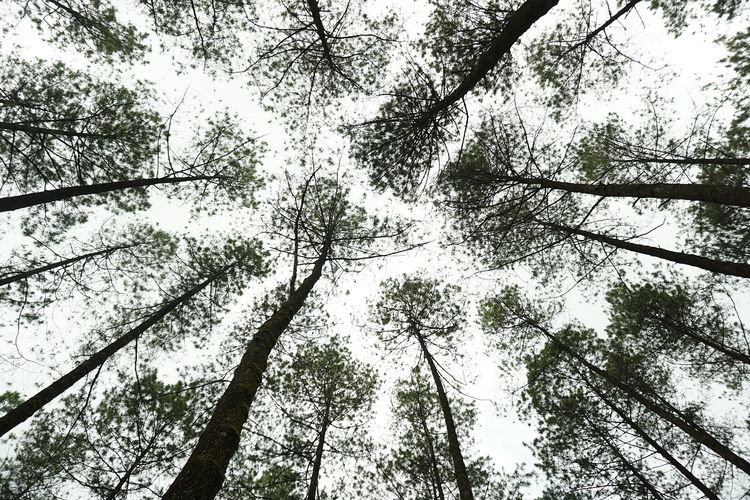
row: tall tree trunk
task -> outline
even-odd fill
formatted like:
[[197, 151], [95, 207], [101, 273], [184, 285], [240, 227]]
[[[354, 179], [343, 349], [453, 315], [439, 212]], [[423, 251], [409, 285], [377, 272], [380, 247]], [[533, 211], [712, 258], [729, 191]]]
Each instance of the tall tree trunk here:
[[197, 294], [222, 275], [235, 264], [225, 267], [221, 270], [180, 296], [168, 302], [137, 326], [88, 358], [73, 369], [10, 411], [0, 418], [0, 437], [30, 417], [48, 403], [60, 395], [92, 371], [100, 366], [113, 355], [131, 342], [179, 306]]
[[217, 403], [209, 421], [187, 461], [163, 497], [168, 500], [209, 500], [214, 498], [222, 486], [229, 461], [238, 449], [242, 428], [247, 420], [249, 411], [267, 366], [268, 358], [279, 338], [295, 315], [303, 305], [306, 298], [321, 276], [331, 244], [329, 239], [324, 245], [311, 273], [268, 320], [262, 324], [249, 343], [231, 381]]
[[480, 55], [464, 80], [451, 92], [439, 101], [434, 104], [424, 113], [422, 121], [427, 122], [437, 115], [462, 99], [509, 53], [512, 47], [527, 30], [557, 4], [559, 0], [526, 0], [519, 8], [507, 16], [503, 28], [497, 35], [488, 49]]
[[594, 184], [557, 181], [545, 178], [514, 176], [498, 176], [499, 181], [508, 181], [528, 185], [536, 185], [541, 187], [569, 192], [589, 194], [605, 197], [618, 197], [649, 198], [667, 200], [684, 200], [697, 201], [742, 207], [750, 207], [750, 188], [724, 185], [655, 183], [651, 184]]
[[621, 159], [613, 160], [619, 163], [646, 163], [669, 164], [692, 165], [711, 165], [734, 166], [741, 166], [750, 165], [750, 158], [675, 158], [653, 157], [646, 157], [642, 158]]
[[621, 451], [605, 437], [601, 436], [602, 438], [618, 459], [639, 481], [651, 494], [656, 500], [666, 500], [656, 488], [626, 457], [622, 455]]
[[679, 324], [671, 320], [667, 315], [663, 316], [655, 314], [651, 316], [676, 333], [686, 336], [715, 350], [723, 354], [732, 359], [748, 365], [750, 365], [750, 355], [744, 353], [740, 351], [714, 339], [709, 336], [698, 334], [691, 328], [687, 325]]
[[700, 268], [716, 273], [750, 278], [750, 265], [741, 263], [713, 259], [692, 254], [667, 250], [651, 246], [633, 243], [604, 235], [568, 226], [536, 220], [538, 224], [570, 235], [574, 234], [618, 248], [655, 257], [674, 262]]
[[431, 466], [435, 483], [432, 489], [437, 490], [438, 500], [445, 500], [445, 497], [443, 489], [434, 446], [432, 435], [428, 426], [426, 413], [425, 412], [420, 395], [421, 388], [418, 382], [417, 393], [417, 403], [419, 412], [419, 416], [426, 442]]
[[155, 442], [159, 434], [155, 432], [148, 444], [136, 457], [131, 465], [115, 486], [106, 497], [106, 500], [115, 500], [129, 480], [133, 473], [147, 455], [155, 443]]
[[36, 126], [24, 123], [0, 122], [0, 130], [4, 130], [22, 132], [29, 134], [49, 135], [58, 136], [81, 138], [108, 139], [114, 139], [118, 136], [68, 130], [51, 128]]
[[636, 6], [641, 0], [630, 0], [619, 10], [615, 13], [604, 23], [591, 32], [581, 41], [575, 44], [567, 50], [564, 55], [566, 55], [583, 46], [587, 45], [595, 38]]
[[69, 199], [80, 196], [105, 193], [119, 190], [165, 184], [173, 184], [185, 182], [206, 180], [223, 179], [227, 177], [221, 176], [196, 175], [196, 176], [144, 178], [85, 185], [80, 185], [0, 198], [0, 212], [11, 211], [42, 204]]
[[427, 361], [435, 383], [446, 427], [449, 447], [451, 454], [454, 467], [454, 471], [459, 491], [459, 496], [461, 500], [473, 500], [473, 493], [461, 450], [454, 420], [447, 396], [439, 373], [433, 358], [428, 349], [424, 339], [418, 331], [415, 335], [421, 347], [424, 356]]
[[99, 256], [112, 254], [117, 251], [137, 246], [137, 244], [130, 244], [126, 245], [122, 245], [84, 254], [49, 264], [34, 268], [9, 276], [0, 279], [0, 287], [8, 284], [23, 280], [36, 275], [55, 269], [68, 266], [80, 261]]
[[583, 364], [587, 369], [625, 393], [650, 411], [679, 428], [699, 443], [714, 451], [715, 453], [750, 476], [750, 462], [740, 456], [719, 441], [705, 429], [665, 402], [659, 403], [646, 396], [638, 390], [623, 382], [606, 371], [588, 361], [584, 357], [561, 341], [546, 328], [524, 317], [524, 321], [530, 326], [536, 329], [561, 348], [561, 350]]
[[333, 72], [338, 72], [338, 68], [333, 60], [326, 31], [322, 22], [321, 13], [317, 0], [307, 0], [308, 7], [310, 11], [317, 34], [321, 44], [324, 58]]
[[328, 421], [329, 417], [330, 404], [327, 403], [319, 436], [315, 455], [311, 477], [306, 500], [316, 500], [317, 494], [319, 474], [322, 462], [322, 458], [324, 450], [325, 438], [329, 423]]
[[719, 500], [719, 497], [668, 451], [657, 442], [639, 425], [612, 401], [607, 397], [593, 384], [588, 379], [584, 377], [586, 384], [597, 396], [602, 401], [612, 410], [649, 445], [696, 487], [710, 500]]

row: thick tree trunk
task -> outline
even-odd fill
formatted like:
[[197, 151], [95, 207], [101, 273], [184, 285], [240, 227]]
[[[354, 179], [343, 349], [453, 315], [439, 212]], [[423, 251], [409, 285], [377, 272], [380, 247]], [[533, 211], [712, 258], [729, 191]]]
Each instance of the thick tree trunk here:
[[248, 417], [249, 410], [262, 380], [262, 376], [267, 366], [268, 358], [279, 338], [295, 315], [302, 307], [306, 298], [322, 274], [323, 266], [326, 261], [330, 245], [329, 241], [324, 245], [311, 273], [269, 319], [263, 323], [250, 341], [231, 381], [217, 403], [208, 423], [186, 463], [163, 497], [168, 500], [209, 500], [215, 498], [223, 483], [229, 461], [238, 449], [241, 431]]
[[99, 256], [108, 255], [120, 250], [134, 247], [137, 244], [131, 244], [127, 245], [122, 245], [84, 254], [53, 263], [27, 270], [20, 273], [5, 277], [0, 279], [0, 286], [6, 285], [23, 280], [36, 275], [55, 269], [68, 266], [80, 261]]
[[60, 395], [92, 371], [100, 366], [118, 351], [140, 336], [144, 332], [182, 304], [197, 294], [222, 275], [232, 266], [225, 267], [220, 271], [183, 294], [167, 303], [137, 326], [88, 358], [73, 369], [10, 411], [0, 418], [0, 437], [30, 417], [48, 403]]
[[750, 278], [750, 265], [746, 264], [713, 259], [692, 254], [667, 250], [656, 247], [634, 243], [592, 232], [568, 226], [536, 220], [538, 224], [570, 235], [574, 234], [618, 248], [655, 257], [674, 262], [700, 268], [716, 273]]
[[618, 197], [649, 198], [667, 200], [684, 200], [697, 201], [742, 207], [750, 207], [750, 188], [721, 185], [693, 184], [669, 184], [665, 183], [643, 184], [591, 184], [556, 181], [548, 179], [518, 176], [500, 176], [499, 181], [509, 181], [521, 184], [536, 185], [545, 188], [577, 193], [590, 194], [605, 197]]
[[441, 407], [445, 422], [449, 446], [452, 458], [459, 494], [460, 500], [473, 500], [473, 493], [461, 450], [455, 424], [449, 403], [441, 378], [434, 361], [421, 334], [415, 333], [416, 337], [420, 344], [423, 353], [431, 371], [436, 387]]
[[199, 175], [195, 176], [150, 178], [145, 178], [85, 185], [80, 185], [0, 198], [0, 212], [11, 211], [42, 204], [69, 199], [80, 196], [99, 194], [131, 188], [145, 187], [164, 184], [172, 184], [195, 181], [221, 179], [225, 176], [215, 176]]
[[424, 115], [423, 121], [427, 122], [437, 115], [462, 99], [492, 70], [496, 67], [500, 60], [508, 54], [513, 46], [526, 31], [552, 8], [557, 5], [559, 0], [526, 0], [517, 10], [511, 13], [506, 17], [504, 26], [487, 50], [479, 56], [476, 62], [464, 80], [450, 93], [427, 110]]
[[325, 438], [329, 423], [328, 420], [330, 406], [326, 406], [325, 412], [318, 440], [313, 466], [313, 468], [307, 494], [306, 500], [316, 500], [317, 496], [318, 482], [324, 449], [325, 442]]
[[668, 451], [657, 442], [639, 425], [634, 421], [621, 409], [612, 401], [608, 398], [597, 388], [593, 384], [586, 380], [588, 386], [597, 396], [604, 403], [612, 410], [648, 444], [697, 488], [710, 500], [719, 500], [719, 497]]
[[720, 442], [706, 430], [693, 421], [688, 419], [669, 404], [659, 403], [644, 395], [638, 390], [623, 382], [606, 371], [589, 362], [584, 357], [561, 341], [547, 329], [524, 318], [528, 324], [539, 331], [561, 348], [564, 352], [582, 363], [587, 369], [625, 393], [650, 411], [679, 428], [699, 443], [710, 449], [718, 455], [750, 476], [750, 462], [738, 455], [725, 445]]
[[117, 136], [60, 129], [56, 129], [31, 125], [23, 123], [0, 122], [0, 130], [5, 130], [17, 132], [23, 132], [29, 134], [48, 135], [81, 138], [106, 139], [115, 139]]
[[428, 426], [427, 419], [420, 395], [421, 387], [418, 386], [416, 394], [420, 421], [425, 438], [431, 466], [435, 483], [433, 487], [437, 492], [438, 500], [445, 500], [437, 459], [432, 438], [432, 434]]

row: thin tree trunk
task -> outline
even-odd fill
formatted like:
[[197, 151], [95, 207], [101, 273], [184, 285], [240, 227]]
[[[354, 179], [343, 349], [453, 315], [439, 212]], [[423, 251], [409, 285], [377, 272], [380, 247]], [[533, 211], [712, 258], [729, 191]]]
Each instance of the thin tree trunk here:
[[0, 122], [0, 130], [16, 131], [31, 134], [49, 135], [58, 136], [82, 138], [105, 139], [113, 139], [118, 136], [75, 131], [71, 130], [57, 129], [36, 126], [23, 123]]
[[451, 453], [459, 494], [460, 500], [473, 500], [473, 493], [461, 450], [455, 424], [449, 403], [441, 378], [434, 361], [421, 334], [415, 333], [420, 344], [422, 351], [429, 366], [435, 383], [446, 427], [449, 447]]
[[101, 183], [86, 185], [80, 185], [0, 198], [0, 212], [11, 211], [42, 204], [69, 199], [80, 196], [105, 193], [119, 190], [165, 184], [173, 184], [193, 181], [223, 179], [227, 177], [222, 176], [196, 175], [196, 176], [145, 178]]
[[565, 182], [542, 178], [534, 178], [519, 176], [499, 176], [500, 181], [509, 181], [527, 185], [537, 185], [545, 188], [609, 197], [652, 198], [666, 200], [684, 200], [697, 201], [742, 207], [750, 207], [750, 188], [724, 185], [655, 183], [651, 184], [596, 184]]
[[73, 369], [10, 411], [0, 418], [0, 436], [5, 434], [21, 423], [29, 418], [48, 403], [60, 395], [92, 371], [101, 365], [117, 352], [135, 339], [179, 306], [197, 294], [222, 275], [234, 265], [229, 265], [180, 296], [168, 302], [137, 326], [88, 358]]
[[330, 405], [327, 404], [318, 440], [309, 487], [306, 499], [309, 500], [316, 500], [319, 474], [322, 462], [322, 458], [324, 450], [326, 432], [327, 432], [329, 421], [328, 423]]
[[665, 500], [664, 498], [651, 482], [625, 457], [622, 454], [620, 450], [605, 437], [601, 436], [602, 438], [618, 459], [639, 481], [652, 495], [656, 500]]
[[588, 387], [597, 395], [597, 397], [611, 409], [648, 444], [697, 488], [710, 500], [719, 500], [719, 497], [668, 451], [657, 442], [639, 425], [634, 421], [621, 409], [612, 401], [608, 398], [597, 388], [585, 378]]
[[741, 263], [718, 260], [687, 253], [671, 251], [651, 246], [633, 243], [619, 239], [568, 226], [536, 220], [541, 225], [563, 233], [579, 235], [592, 240], [597, 241], [619, 248], [651, 256], [678, 263], [700, 268], [716, 273], [750, 278], [750, 265]]
[[584, 357], [561, 341], [546, 328], [524, 317], [525, 322], [542, 333], [562, 349], [567, 354], [579, 361], [589, 370], [619, 389], [649, 410], [677, 427], [697, 441], [713, 451], [718, 455], [750, 476], [750, 462], [739, 456], [725, 445], [720, 442], [707, 431], [695, 422], [687, 419], [682, 415], [673, 412], [674, 408], [667, 404], [667, 408], [651, 399], [629, 385], [623, 382], [606, 371], [589, 362]]
[[509, 53], [512, 47], [527, 30], [557, 4], [559, 0], [526, 0], [518, 9], [507, 16], [503, 27], [486, 51], [480, 55], [464, 80], [449, 94], [425, 111], [422, 121], [426, 122], [462, 99]]
[[437, 491], [439, 500], [445, 500], [445, 496], [443, 491], [442, 484], [438, 467], [437, 459], [432, 439], [432, 435], [427, 424], [427, 419], [420, 395], [421, 388], [418, 383], [417, 394], [417, 401], [419, 413], [419, 417], [422, 425], [422, 429], [425, 435], [429, 456], [435, 482], [434, 487]]
[[149, 441], [148, 445], [141, 451], [128, 469], [109, 494], [107, 495], [106, 500], [115, 500], [129, 480], [135, 470], [141, 462], [148, 454], [150, 450], [153, 446], [157, 438], [157, 433], [155, 433]]
[[[572, 52], [578, 48], [589, 44], [593, 39], [603, 32], [610, 26], [636, 6], [641, 0], [630, 0], [617, 12], [611, 16], [608, 20], [586, 36], [582, 41], [575, 44], [567, 50], [564, 55], [566, 55]], [[559, 61], [562, 58], [558, 58]]]
[[332, 58], [332, 54], [331, 53], [327, 35], [322, 21], [320, 8], [316, 0], [307, 0], [308, 7], [310, 11], [316, 30], [317, 34], [322, 46], [323, 54], [325, 60], [334, 72], [338, 72], [338, 69]]
[[229, 461], [238, 449], [241, 431], [267, 366], [268, 358], [279, 338], [295, 315], [302, 307], [306, 298], [321, 276], [331, 244], [329, 239], [324, 245], [311, 273], [269, 319], [263, 323], [250, 341], [231, 381], [217, 403], [209, 421], [187, 461], [163, 497], [168, 500], [209, 500], [214, 498], [222, 486]]
[[109, 248], [84, 254], [53, 263], [30, 269], [26, 271], [2, 278], [0, 278], [0, 287], [8, 284], [23, 280], [36, 275], [55, 269], [62, 267], [66, 267], [80, 261], [102, 255], [108, 255], [117, 251], [137, 246], [137, 244], [129, 244]]
[[646, 163], [669, 164], [692, 165], [711, 165], [734, 166], [741, 166], [750, 165], [750, 158], [670, 158], [646, 157], [644, 158], [621, 159], [613, 160], [619, 163]]
[[693, 330], [686, 325], [681, 325], [674, 322], [666, 316], [654, 315], [656, 319], [675, 332], [686, 336], [696, 341], [714, 349], [732, 359], [748, 365], [750, 365], [750, 355], [744, 353], [713, 339], [713, 338], [703, 335], [696, 334]]

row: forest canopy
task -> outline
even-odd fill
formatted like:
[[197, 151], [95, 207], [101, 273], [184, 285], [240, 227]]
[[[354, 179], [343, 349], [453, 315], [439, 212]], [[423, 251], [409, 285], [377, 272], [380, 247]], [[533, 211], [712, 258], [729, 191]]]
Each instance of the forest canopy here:
[[0, 499], [332, 500], [336, 499], [445, 500], [739, 499], [750, 496], [750, 111], [750, 2], [743, 0], [415, 0], [0, 0]]

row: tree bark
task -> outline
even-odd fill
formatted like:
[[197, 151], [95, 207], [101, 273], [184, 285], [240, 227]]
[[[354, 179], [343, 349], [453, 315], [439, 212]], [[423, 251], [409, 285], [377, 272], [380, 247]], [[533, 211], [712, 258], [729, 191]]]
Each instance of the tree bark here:
[[223, 267], [224, 268], [185, 293], [167, 303], [137, 326], [88, 358], [73, 369], [10, 411], [0, 418], [0, 436], [2, 436], [29, 418], [51, 401], [60, 395], [89, 373], [100, 366], [118, 351], [130, 343], [180, 305], [197, 294], [222, 275], [235, 264]]
[[526, 323], [539, 331], [561, 348], [561, 350], [583, 364], [587, 369], [625, 393], [650, 411], [679, 428], [699, 443], [710, 449], [718, 455], [750, 476], [750, 462], [739, 456], [698, 424], [673, 411], [675, 409], [669, 405], [664, 406], [641, 393], [641, 392], [615, 377], [608, 372], [591, 363], [581, 355], [561, 341], [546, 328], [524, 317]]
[[314, 460], [312, 473], [307, 495], [306, 500], [316, 500], [319, 474], [322, 462], [322, 458], [324, 449], [326, 432], [327, 432], [329, 421], [328, 423], [330, 405], [327, 405], [326, 407], [320, 432]]
[[427, 423], [427, 419], [420, 395], [421, 388], [418, 383], [417, 394], [417, 401], [422, 430], [424, 432], [431, 466], [433, 472], [433, 476], [435, 481], [434, 488], [437, 492], [439, 500], [445, 500], [445, 496], [443, 490], [435, 451], [431, 433]]
[[106, 139], [113, 139], [118, 136], [113, 135], [109, 135], [60, 129], [56, 129], [31, 125], [23, 123], [0, 122], [0, 130], [4, 130], [22, 132], [30, 134], [48, 135], [81, 138]]
[[639, 425], [634, 421], [621, 409], [612, 401], [608, 398], [597, 388], [586, 379], [586, 382], [589, 387], [597, 396], [602, 401], [611, 409], [648, 444], [697, 488], [710, 500], [719, 500], [719, 497], [668, 451], [657, 442]]
[[625, 457], [622, 454], [619, 449], [606, 438], [602, 436], [602, 438], [618, 459], [639, 481], [651, 494], [656, 500], [665, 500], [664, 498], [651, 482]]
[[449, 446], [452, 458], [459, 494], [460, 500], [473, 500], [473, 493], [461, 450], [454, 420], [447, 396], [443, 386], [439, 372], [423, 338], [420, 333], [415, 333], [416, 337], [431, 371], [436, 387], [446, 427]]
[[714, 349], [732, 359], [748, 365], [750, 365], [750, 355], [744, 353], [713, 339], [713, 338], [695, 333], [690, 327], [673, 322], [668, 316], [664, 316], [653, 314], [653, 316], [664, 325], [677, 333], [688, 337], [696, 341]]
[[85, 185], [80, 185], [0, 198], [0, 212], [12, 211], [32, 206], [65, 200], [80, 196], [105, 193], [119, 190], [165, 184], [173, 184], [185, 182], [206, 180], [223, 179], [227, 177], [222, 176], [196, 175], [196, 176], [145, 178]]
[[674, 262], [704, 269], [716, 273], [736, 276], [750, 278], [750, 265], [741, 263], [718, 260], [687, 253], [672, 251], [646, 245], [638, 244], [572, 227], [553, 223], [536, 220], [537, 224], [571, 235], [579, 235], [589, 239], [634, 252], [655, 257]]
[[742, 207], [750, 207], [750, 188], [721, 185], [695, 184], [673, 184], [665, 183], [643, 184], [596, 184], [565, 182], [542, 178], [532, 178], [520, 176], [499, 176], [500, 181], [509, 181], [527, 185], [536, 185], [546, 188], [571, 192], [589, 194], [605, 197], [618, 197], [649, 198], [667, 200], [684, 200], [697, 201]]
[[295, 315], [302, 307], [306, 298], [322, 274], [323, 266], [326, 261], [331, 243], [329, 239], [324, 245], [311, 273], [269, 319], [261, 325], [249, 343], [231, 381], [217, 403], [209, 421], [187, 461], [163, 497], [168, 500], [209, 500], [215, 498], [223, 483], [228, 463], [239, 447], [240, 435], [268, 362], [268, 357], [282, 334]]
[[652, 157], [646, 157], [644, 158], [638, 158], [622, 159], [612, 160], [618, 163], [647, 163], [668, 164], [691, 165], [711, 165], [734, 166], [741, 166], [750, 165], [750, 158], [674, 158]]
[[312, 16], [317, 35], [320, 40], [324, 58], [330, 67], [332, 71], [337, 72], [338, 68], [334, 62], [331, 53], [327, 35], [322, 21], [320, 8], [316, 0], [307, 0], [308, 7]]
[[62, 267], [66, 267], [80, 261], [102, 255], [108, 255], [117, 251], [133, 247], [137, 244], [129, 244], [109, 248], [84, 254], [53, 263], [30, 269], [8, 277], [0, 278], [0, 286], [4, 286], [55, 269]]
[[450, 93], [425, 111], [423, 121], [428, 121], [466, 96], [499, 62], [505, 56], [509, 53], [512, 47], [527, 30], [557, 4], [559, 0], [526, 0], [518, 9], [507, 16], [503, 27], [487, 50], [480, 55], [464, 80]]

